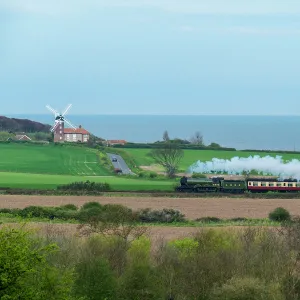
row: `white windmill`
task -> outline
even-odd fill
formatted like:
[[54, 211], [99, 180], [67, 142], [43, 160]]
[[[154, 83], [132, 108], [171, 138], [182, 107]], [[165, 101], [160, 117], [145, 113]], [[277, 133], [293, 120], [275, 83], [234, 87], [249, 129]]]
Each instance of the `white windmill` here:
[[70, 121], [65, 118], [65, 116], [71, 108], [72, 104], [69, 104], [65, 110], [61, 113], [58, 112], [54, 109], [48, 105], [46, 105], [46, 107], [49, 111], [53, 113], [55, 117], [54, 125], [53, 126], [50, 130], [52, 131], [50, 132], [54, 132], [54, 142], [63, 142], [64, 140], [64, 123], [66, 123], [72, 128], [75, 130], [76, 128]]

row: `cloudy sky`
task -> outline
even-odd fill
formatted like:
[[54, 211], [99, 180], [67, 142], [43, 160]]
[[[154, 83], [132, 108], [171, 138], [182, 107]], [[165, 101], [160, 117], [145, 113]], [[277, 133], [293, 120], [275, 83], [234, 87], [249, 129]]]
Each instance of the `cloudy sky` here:
[[300, 114], [300, 0], [97, 0], [0, 0], [0, 114], [45, 113], [45, 105], [49, 104], [58, 109], [63, 108], [69, 103], [73, 103], [72, 112], [78, 114], [266, 114]]

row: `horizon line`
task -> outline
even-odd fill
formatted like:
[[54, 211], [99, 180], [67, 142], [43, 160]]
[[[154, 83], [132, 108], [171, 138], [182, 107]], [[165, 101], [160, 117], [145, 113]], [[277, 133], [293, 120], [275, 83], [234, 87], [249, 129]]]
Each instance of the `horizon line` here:
[[[98, 114], [92, 113], [75, 113], [73, 114], [68, 114], [71, 116], [100, 116], [98, 115], [107, 116], [262, 116], [267, 117], [278, 116], [289, 117], [300, 117], [300, 114], [249, 114], [156, 114], [158, 113], [150, 114], [141, 114], [137, 113], [133, 114], [127, 114], [115, 113], [117, 114], [105, 113]], [[15, 116], [20, 115], [24, 116], [25, 115], [31, 115], [29, 116], [36, 115], [49, 115], [46, 113], [6, 113], [8, 114], [4, 114], [0, 115], [1, 116], [13, 115]]]

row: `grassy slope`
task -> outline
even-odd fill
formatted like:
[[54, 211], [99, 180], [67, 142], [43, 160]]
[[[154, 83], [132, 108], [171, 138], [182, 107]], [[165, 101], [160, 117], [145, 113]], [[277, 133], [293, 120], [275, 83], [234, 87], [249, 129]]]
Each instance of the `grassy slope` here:
[[88, 180], [96, 182], [104, 182], [109, 183], [114, 190], [134, 191], [145, 190], [158, 190], [165, 191], [172, 190], [175, 183], [175, 181], [161, 181], [138, 179], [125, 178], [114, 176], [101, 176], [97, 177], [62, 175], [32, 174], [16, 173], [8, 172], [0, 172], [0, 187], [22, 188], [43, 189], [51, 189], [56, 187], [59, 185], [73, 182], [78, 181], [83, 181]]
[[[257, 153], [253, 152], [231, 151], [227, 151], [205, 150], [184, 150], [184, 157], [180, 165], [180, 169], [184, 171], [188, 169], [191, 165], [199, 160], [204, 161], [209, 161], [213, 158], [226, 159], [230, 159], [236, 156], [241, 157], [247, 157], [255, 155], [264, 156], [270, 155], [274, 157], [277, 155], [274, 153]], [[151, 151], [148, 149], [123, 149], [126, 151], [134, 158], [138, 166], [148, 166], [155, 163], [153, 159], [147, 155]], [[300, 154], [277, 154], [283, 157], [284, 160], [299, 159], [300, 161]]]
[[90, 149], [78, 147], [73, 147], [49, 145], [16, 144], [10, 143], [12, 144], [0, 144], [0, 171], [5, 172], [35, 173], [46, 174], [84, 175], [109, 175], [109, 172], [99, 164], [99, 160], [96, 152]]

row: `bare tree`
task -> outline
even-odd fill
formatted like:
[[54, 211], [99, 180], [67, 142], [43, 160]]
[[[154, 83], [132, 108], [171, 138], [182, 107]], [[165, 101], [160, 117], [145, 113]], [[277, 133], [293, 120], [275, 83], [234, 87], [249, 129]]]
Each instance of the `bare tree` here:
[[83, 236], [89, 236], [90, 234], [97, 233], [101, 234], [105, 236], [116, 236], [120, 238], [127, 244], [133, 240], [137, 239], [148, 232], [148, 228], [144, 226], [138, 226], [139, 219], [138, 214], [133, 212], [129, 209], [120, 205], [107, 205], [102, 213], [99, 213], [87, 218], [83, 223], [78, 226], [79, 233]]
[[169, 135], [167, 130], [166, 130], [163, 135], [163, 141], [167, 142], [168, 141], [170, 140]]
[[184, 153], [177, 143], [166, 142], [162, 147], [154, 149], [150, 152], [150, 154], [157, 163], [165, 168], [168, 177], [174, 177], [176, 172], [178, 169], [179, 164], [184, 155]]
[[194, 135], [190, 140], [191, 143], [196, 145], [200, 145], [200, 146], [204, 145], [203, 135], [202, 135], [200, 131], [196, 131]]

